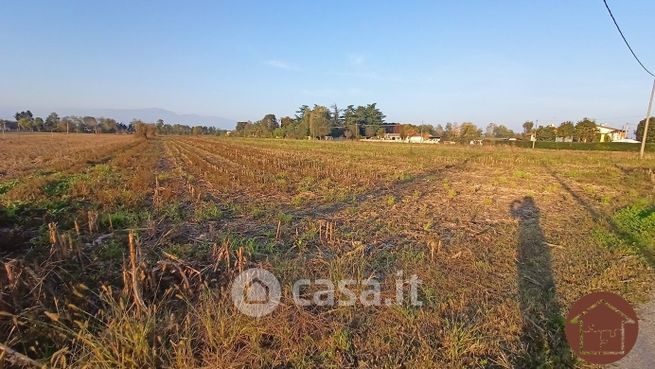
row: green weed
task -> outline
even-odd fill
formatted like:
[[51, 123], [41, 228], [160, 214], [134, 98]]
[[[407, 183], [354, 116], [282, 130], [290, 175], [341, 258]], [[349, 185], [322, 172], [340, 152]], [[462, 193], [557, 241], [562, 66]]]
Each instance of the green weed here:
[[195, 208], [194, 212], [194, 216], [195, 220], [201, 222], [201, 221], [216, 220], [223, 218], [223, 213], [221, 209], [213, 202], [204, 202]]

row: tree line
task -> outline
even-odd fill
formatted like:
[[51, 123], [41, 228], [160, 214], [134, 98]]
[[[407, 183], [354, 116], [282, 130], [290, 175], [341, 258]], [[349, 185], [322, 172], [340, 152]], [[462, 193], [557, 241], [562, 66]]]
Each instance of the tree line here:
[[[233, 132], [235, 136], [250, 137], [266, 137], [308, 139], [344, 138], [348, 139], [371, 138], [384, 138], [386, 133], [396, 133], [402, 140], [412, 136], [439, 137], [442, 141], [467, 142], [484, 139], [530, 139], [533, 134], [538, 141], [555, 141], [558, 137], [574, 142], [596, 142], [601, 139], [596, 121], [586, 117], [576, 122], [566, 121], [556, 126], [552, 124], [535, 126], [534, 122], [526, 121], [522, 126], [524, 132], [515, 132], [503, 124], [489, 123], [484, 131], [471, 122], [457, 123], [448, 123], [444, 125], [392, 123], [385, 123], [385, 116], [375, 103], [359, 106], [348, 105], [345, 109], [340, 109], [335, 105], [328, 107], [320, 105], [309, 106], [304, 104], [296, 111], [294, 116], [285, 116], [278, 120], [275, 114], [267, 114], [261, 119], [255, 122], [249, 121], [238, 122]], [[655, 123], [649, 125], [648, 142], [655, 142]], [[641, 120], [636, 131], [637, 139], [641, 140], [645, 120]]]
[[323, 139], [329, 137], [342, 137], [351, 138], [370, 137], [384, 132], [383, 127], [385, 116], [376, 105], [376, 103], [360, 106], [349, 105], [344, 109], [340, 109], [335, 105], [328, 107], [320, 105], [309, 106], [304, 104], [298, 109], [293, 117], [288, 116], [282, 117], [279, 121], [274, 114], [267, 114], [262, 119], [255, 122], [247, 121], [238, 122], [234, 131], [234, 135], [246, 137], [271, 137], [304, 139], [308, 138], [317, 139]]
[[67, 116], [61, 117], [55, 112], [50, 113], [46, 118], [35, 117], [30, 110], [17, 112], [14, 116], [15, 121], [0, 121], [2, 130], [14, 130], [30, 132], [56, 132], [79, 133], [120, 133], [135, 134], [150, 137], [156, 135], [224, 135], [227, 131], [215, 127], [198, 125], [192, 126], [181, 124], [169, 124], [160, 119], [153, 123], [147, 123], [138, 119], [134, 119], [127, 124], [119, 122], [112, 118], [85, 116]]
[[[25, 111], [17, 112], [14, 116], [16, 120], [16, 124], [15, 129], [20, 131], [49, 132], [101, 133], [107, 133], [126, 132], [130, 127], [111, 118], [86, 116], [69, 116], [61, 117], [55, 112], [50, 113], [45, 119], [39, 117], [35, 117], [31, 111]], [[3, 122], [6, 129], [6, 124], [12, 122]]]
[[[268, 114], [258, 121], [237, 122], [233, 135], [245, 137], [270, 137], [304, 139], [310, 138], [319, 139], [343, 137], [348, 139], [371, 138], [383, 138], [393, 124], [396, 128], [392, 130], [402, 139], [413, 136], [440, 137], [442, 141], [467, 142], [482, 139], [501, 139], [518, 138], [529, 139], [532, 134], [539, 141], [555, 141], [559, 137], [575, 142], [598, 142], [600, 138], [596, 121], [586, 117], [577, 122], [565, 121], [556, 126], [552, 124], [535, 126], [534, 122], [526, 121], [522, 126], [523, 132], [517, 133], [503, 124], [489, 123], [484, 131], [471, 122], [439, 124], [435, 125], [427, 124], [385, 123], [385, 116], [375, 103], [358, 106], [350, 105], [341, 110], [335, 105], [329, 107], [318, 105], [311, 107], [302, 104], [293, 117], [285, 116], [278, 120], [274, 114]], [[111, 118], [87, 116], [67, 116], [61, 117], [55, 112], [51, 113], [44, 119], [33, 115], [30, 110], [15, 113], [16, 122], [0, 121], [3, 130], [82, 133], [125, 133], [151, 137], [155, 135], [224, 135], [229, 131], [209, 126], [165, 123], [161, 118], [150, 124], [137, 119], [125, 124]], [[655, 118], [651, 117], [647, 139], [648, 143], [655, 143]], [[638, 141], [642, 140], [645, 123], [645, 118], [639, 122], [635, 132]]]
[[[523, 136], [527, 137], [534, 134], [537, 141], [556, 141], [557, 137], [566, 138], [573, 142], [581, 142], [586, 143], [599, 142], [601, 137], [597, 129], [601, 126], [594, 120], [586, 117], [575, 123], [571, 121], [566, 121], [557, 126], [551, 124], [545, 126], [541, 125], [535, 128], [535, 124], [531, 121], [526, 121], [523, 125]], [[651, 117], [649, 120], [649, 129], [646, 142], [655, 143], [655, 118]], [[646, 120], [642, 119], [639, 123], [635, 132], [638, 141], [642, 140]]]

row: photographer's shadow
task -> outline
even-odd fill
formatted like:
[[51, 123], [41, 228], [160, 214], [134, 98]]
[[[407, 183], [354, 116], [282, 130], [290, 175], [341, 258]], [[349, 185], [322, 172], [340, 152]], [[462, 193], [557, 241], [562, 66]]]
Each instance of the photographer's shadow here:
[[545, 240], [540, 223], [540, 213], [532, 197], [525, 197], [520, 200], [515, 200], [510, 207], [511, 216], [518, 220], [517, 269], [517, 281], [519, 292], [519, 300], [522, 319], [521, 343], [523, 346], [522, 353], [517, 359], [516, 368], [562, 368], [573, 367], [574, 361], [564, 337], [564, 320], [558, 298], [552, 270], [550, 249]]

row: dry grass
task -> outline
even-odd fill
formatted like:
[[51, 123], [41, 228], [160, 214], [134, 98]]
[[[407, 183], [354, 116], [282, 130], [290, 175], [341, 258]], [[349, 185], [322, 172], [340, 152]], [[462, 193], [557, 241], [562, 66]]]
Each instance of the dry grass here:
[[[40, 174], [17, 168], [9, 179], [0, 182], [1, 232], [19, 241], [16, 247], [3, 247], [1, 339], [17, 352], [56, 367], [298, 368], [439, 367], [460, 368], [585, 367], [570, 355], [562, 338], [562, 323], [568, 305], [583, 294], [600, 289], [618, 292], [635, 303], [645, 300], [653, 281], [653, 198], [655, 159], [640, 161], [628, 153], [530, 151], [510, 148], [377, 144], [371, 143], [220, 139], [200, 137], [170, 137], [154, 140], [107, 143], [104, 162], [84, 160], [82, 155], [94, 155], [84, 143], [69, 145], [77, 164], [66, 170], [44, 161], [53, 171]], [[291, 304], [290, 286], [297, 278], [366, 279], [372, 276], [392, 287], [396, 269], [423, 279], [420, 294], [424, 306], [299, 308]], [[270, 315], [257, 320], [237, 313], [229, 298], [229, 283], [239, 270], [256, 265], [272, 271], [287, 288], [281, 306]], [[21, 145], [12, 143], [12, 158], [51, 138], [35, 135]], [[134, 232], [131, 250], [128, 233]]]
[[22, 134], [12, 134], [0, 135], [0, 179], [14, 178], [22, 176], [37, 169], [58, 171], [72, 167], [79, 167], [90, 161], [101, 161], [107, 159], [112, 151], [134, 141], [130, 136], [122, 135], [96, 135], [55, 133], [51, 134], [34, 134], [24, 133]]

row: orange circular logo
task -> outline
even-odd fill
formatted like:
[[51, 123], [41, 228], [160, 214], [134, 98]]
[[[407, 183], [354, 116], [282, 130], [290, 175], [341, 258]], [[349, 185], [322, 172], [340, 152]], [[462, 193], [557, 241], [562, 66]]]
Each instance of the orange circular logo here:
[[574, 352], [585, 361], [595, 364], [608, 364], [620, 360], [630, 352], [636, 343], [638, 332], [638, 321], [635, 311], [627, 301], [617, 294], [606, 292], [596, 292], [582, 297], [572, 305], [567, 316], [565, 332], [568, 343]]

